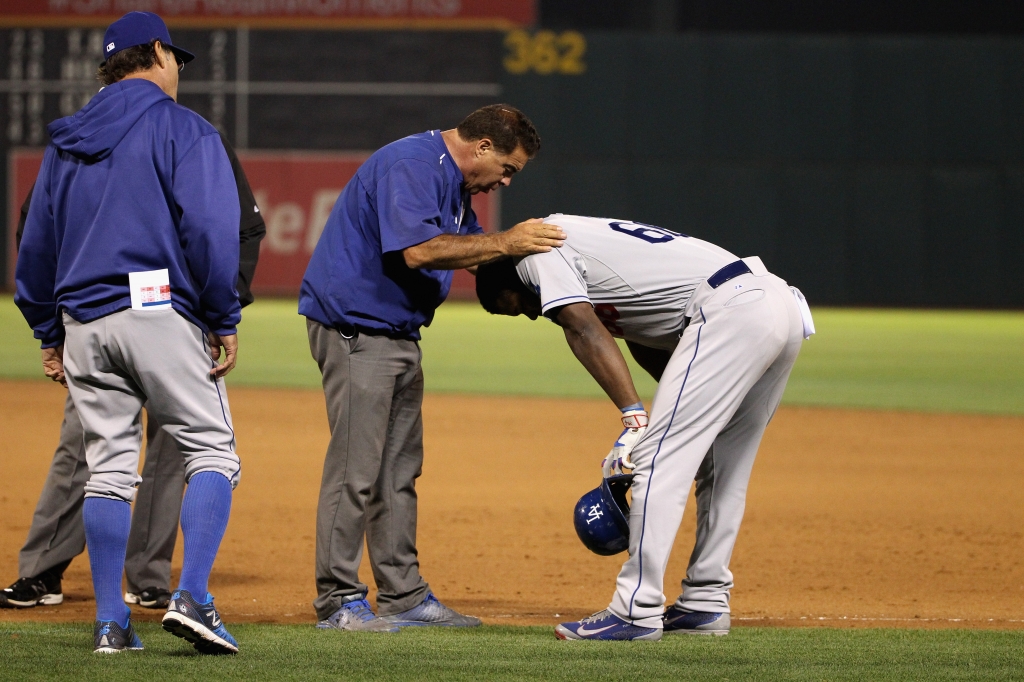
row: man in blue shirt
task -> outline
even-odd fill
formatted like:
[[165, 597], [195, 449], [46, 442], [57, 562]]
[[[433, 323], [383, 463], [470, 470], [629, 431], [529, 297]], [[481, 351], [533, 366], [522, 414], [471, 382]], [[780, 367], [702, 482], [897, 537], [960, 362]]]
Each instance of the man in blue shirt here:
[[[504, 187], [538, 150], [541, 142], [531, 122], [517, 109], [500, 103], [474, 111], [455, 129], [413, 135], [383, 147], [364, 163], [337, 200], [306, 271], [300, 294], [299, 313], [306, 316], [311, 351], [322, 372], [331, 436], [324, 467], [317, 517], [316, 576], [318, 595], [314, 603], [321, 628], [383, 632], [416, 625], [479, 626], [479, 619], [459, 614], [438, 601], [420, 575], [415, 540], [417, 513], [415, 479], [420, 475], [423, 455], [421, 406], [423, 393], [419, 328], [429, 323], [450, 289], [453, 268], [470, 268], [507, 256], [523, 256], [559, 248], [565, 236], [560, 228], [529, 219], [502, 233], [483, 234], [471, 206], [471, 195]], [[365, 601], [368, 589], [357, 577], [365, 538], [378, 593], [379, 618]]]

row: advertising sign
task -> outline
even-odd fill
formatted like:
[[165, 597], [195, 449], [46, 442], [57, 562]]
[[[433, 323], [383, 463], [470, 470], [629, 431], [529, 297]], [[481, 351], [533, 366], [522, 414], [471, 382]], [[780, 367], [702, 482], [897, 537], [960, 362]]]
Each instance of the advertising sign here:
[[504, 30], [533, 24], [536, 16], [534, 0], [4, 0], [0, 5], [0, 24], [31, 26], [104, 25], [130, 11], [147, 11], [157, 13], [172, 26], [246, 25], [263, 28], [455, 28]]
[[[297, 296], [306, 267], [337, 197], [369, 153], [240, 152], [238, 156], [245, 170], [267, 228], [253, 285], [256, 295]], [[42, 158], [42, 151], [37, 149], [18, 149], [11, 152], [9, 163], [9, 247], [10, 261], [8, 287], [13, 289], [15, 252], [14, 239], [20, 208], [35, 180]], [[473, 207], [484, 230], [492, 231], [498, 228], [498, 195], [482, 194], [473, 197]], [[472, 275], [463, 270], [456, 271], [450, 296], [454, 298], [474, 298], [474, 281]]]
[[10, 151], [8, 157], [8, 176], [7, 199], [8, 215], [6, 237], [8, 241], [7, 253], [8, 258], [6, 290], [14, 292], [14, 285], [16, 256], [16, 232], [21, 208], [36, 179], [43, 157], [43, 149], [16, 149]]

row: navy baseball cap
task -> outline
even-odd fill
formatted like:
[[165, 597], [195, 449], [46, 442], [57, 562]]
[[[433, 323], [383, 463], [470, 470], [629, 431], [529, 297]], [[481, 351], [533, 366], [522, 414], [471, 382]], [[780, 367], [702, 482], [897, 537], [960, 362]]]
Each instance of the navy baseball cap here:
[[166, 47], [171, 50], [182, 63], [188, 63], [194, 59], [195, 55], [183, 49], [172, 44], [167, 26], [159, 16], [149, 12], [134, 11], [128, 13], [113, 23], [108, 27], [104, 36], [104, 60], [122, 50], [140, 45], [145, 45], [154, 40], [158, 40]]

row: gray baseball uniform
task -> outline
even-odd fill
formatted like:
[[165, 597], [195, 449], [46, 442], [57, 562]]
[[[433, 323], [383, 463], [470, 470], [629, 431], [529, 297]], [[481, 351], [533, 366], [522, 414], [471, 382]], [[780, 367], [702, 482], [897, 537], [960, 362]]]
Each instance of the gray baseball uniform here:
[[572, 302], [590, 301], [611, 334], [649, 347], [673, 350], [650, 407], [650, 425], [630, 455], [636, 466], [632, 490], [629, 557], [620, 572], [611, 612], [642, 627], [661, 628], [664, 574], [692, 480], [697, 482], [697, 535], [678, 605], [691, 611], [728, 612], [732, 575], [728, 567], [744, 510], [746, 489], [761, 436], [777, 407], [804, 336], [814, 329], [799, 292], [768, 272], [758, 258], [739, 259], [725, 250], [695, 238], [634, 222], [554, 214], [545, 220], [563, 228], [568, 236], [563, 248], [523, 258], [516, 267], [522, 281], [539, 294], [545, 314]]
[[[102, 318], [100, 323], [81, 324], [65, 314], [63, 319], [66, 336], [64, 363], [70, 393], [85, 429], [86, 455], [91, 475], [85, 486], [85, 497], [98, 496], [132, 501], [141, 478], [137, 472], [142, 433], [138, 415], [144, 405], [175, 441], [185, 462], [185, 480], [204, 470], [222, 473], [235, 486], [240, 478], [240, 467], [223, 379], [212, 381], [206, 371], [210, 364], [209, 347], [204, 333], [168, 306], [161, 310], [124, 310]], [[168, 371], [167, 358], [176, 357], [174, 371]]]

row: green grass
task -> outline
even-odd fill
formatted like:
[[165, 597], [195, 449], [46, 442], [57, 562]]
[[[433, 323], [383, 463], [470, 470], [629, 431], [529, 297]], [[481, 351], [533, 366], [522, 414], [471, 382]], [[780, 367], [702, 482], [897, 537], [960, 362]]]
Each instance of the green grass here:
[[[818, 334], [806, 342], [789, 383], [784, 402], [791, 404], [1024, 415], [1024, 313], [1000, 312], [815, 309]], [[602, 397], [599, 387], [572, 356], [559, 329], [550, 322], [489, 316], [474, 304], [448, 303], [441, 307], [432, 326], [424, 330], [423, 349], [427, 388], [431, 391], [574, 397]], [[240, 364], [229, 380], [234, 385], [320, 387], [319, 374], [309, 353], [304, 324], [293, 300], [261, 300], [245, 310], [240, 336]], [[9, 296], [0, 300], [0, 377], [42, 377], [35, 342]], [[629, 359], [638, 390], [647, 399], [653, 394], [655, 383]]]
[[331, 680], [508, 680], [513, 679], [586, 680], [1024, 680], [1024, 632], [941, 630], [870, 630], [739, 628], [726, 638], [667, 638], [659, 643], [558, 642], [549, 628], [486, 627], [470, 630], [409, 630], [396, 635], [367, 635], [317, 631], [309, 626], [239, 625], [232, 628], [243, 649], [237, 657], [198, 657], [185, 643], [162, 632], [155, 624], [138, 628], [148, 649], [105, 657], [91, 654], [91, 625], [0, 623], [0, 678], [22, 680], [64, 678], [83, 680], [148, 679]]
[[11, 295], [2, 295], [0, 299], [0, 378], [43, 378], [38, 345], [33, 337], [32, 332], [14, 303]]
[[[423, 331], [423, 363], [427, 389], [438, 391], [574, 397], [604, 397], [603, 392], [573, 355], [566, 342], [561, 328], [545, 319], [531, 321], [524, 317], [514, 318], [488, 315], [478, 305], [457, 303], [441, 306], [431, 326]], [[654, 380], [634, 363], [622, 345], [638, 390], [642, 396], [652, 396], [656, 385]]]
[[804, 344], [784, 398], [790, 404], [822, 405], [939, 411], [1024, 414], [1024, 312], [916, 311], [822, 309], [814, 312], [818, 333]]

